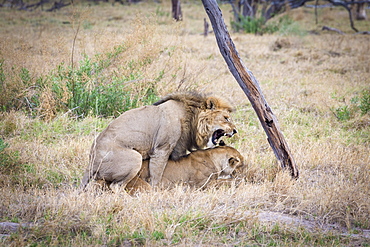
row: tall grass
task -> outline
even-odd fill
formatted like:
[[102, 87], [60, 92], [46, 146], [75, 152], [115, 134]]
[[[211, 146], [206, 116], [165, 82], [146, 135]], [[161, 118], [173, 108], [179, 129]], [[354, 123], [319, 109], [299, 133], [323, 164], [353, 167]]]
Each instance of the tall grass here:
[[[132, 61], [126, 66], [131, 67], [136, 63], [135, 70], [128, 75], [106, 74], [105, 71], [109, 69], [112, 61], [124, 53], [125, 49], [123, 45], [118, 47], [114, 47], [114, 53], [110, 52], [102, 56], [97, 56], [97, 59], [92, 59], [85, 55], [76, 68], [62, 64], [48, 74], [35, 79], [31, 77], [30, 72], [25, 68], [21, 68], [17, 76], [10, 74], [5, 74], [2, 66], [5, 60], [0, 64], [0, 68], [2, 87], [2, 92], [4, 96], [2, 104], [5, 111], [16, 110], [27, 110], [33, 115], [38, 115], [49, 120], [53, 118], [59, 113], [67, 112], [77, 118], [86, 117], [90, 115], [106, 117], [119, 115], [123, 112], [144, 104], [150, 104], [158, 99], [155, 87], [155, 82], [147, 82], [144, 89], [136, 84], [142, 84], [140, 72], [141, 68], [151, 61]], [[14, 83], [18, 78], [20, 78], [20, 83]], [[17, 84], [15, 88], [6, 86]]]
[[[0, 115], [0, 221], [29, 224], [15, 232], [3, 231], [0, 243], [4, 246], [139, 246], [188, 245], [211, 246], [225, 245], [244, 246], [267, 245], [276, 246], [369, 246], [370, 164], [368, 93], [369, 89], [369, 37], [322, 33], [318, 35], [295, 36], [231, 34], [241, 57], [259, 80], [267, 101], [276, 115], [301, 173], [298, 181], [292, 181], [287, 173], [281, 171], [257, 118], [247, 99], [230, 74], [219, 52], [214, 38], [200, 35], [205, 14], [201, 5], [187, 4], [183, 5], [184, 19], [183, 23], [174, 23], [161, 11], [170, 10], [169, 4], [155, 5], [146, 3], [119, 8], [106, 4], [88, 7], [89, 14], [84, 17], [91, 25], [77, 34], [74, 67], [69, 65], [71, 45], [75, 32], [63, 24], [64, 18], [72, 14], [70, 9], [54, 13], [37, 13], [44, 17], [39, 26], [27, 21], [37, 17], [34, 13], [22, 12], [17, 25], [0, 25], [2, 36], [0, 78], [2, 85], [2, 111]], [[98, 190], [91, 184], [86, 192], [80, 193], [77, 188], [88, 161], [89, 149], [96, 135], [106, 127], [113, 117], [130, 107], [151, 103], [155, 98], [176, 90], [195, 89], [202, 92], [211, 92], [229, 99], [237, 109], [233, 116], [239, 132], [225, 143], [237, 148], [248, 160], [244, 181], [237, 186], [215, 188], [199, 191], [180, 186], [174, 189], [139, 194], [135, 197]], [[313, 13], [291, 11], [292, 18], [297, 16], [308, 26]], [[136, 14], [150, 11], [159, 15], [137, 18]], [[230, 18], [229, 7], [221, 5], [226, 20]], [[19, 13], [3, 11], [5, 21]], [[339, 117], [339, 111], [349, 112], [349, 117]], [[18, 28], [24, 30], [22, 37], [18, 36]], [[327, 18], [334, 14], [328, 11]]]

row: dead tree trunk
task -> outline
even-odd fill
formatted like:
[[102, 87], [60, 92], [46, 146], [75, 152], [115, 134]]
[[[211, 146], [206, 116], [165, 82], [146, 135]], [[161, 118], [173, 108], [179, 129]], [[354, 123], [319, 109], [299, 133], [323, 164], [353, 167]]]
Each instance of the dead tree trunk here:
[[182, 20], [182, 16], [181, 5], [180, 0], [172, 0], [172, 16], [176, 21], [180, 21]]
[[204, 18], [204, 34], [203, 34], [205, 38], [208, 34], [209, 32], [209, 23], [208, 23], [206, 18]]
[[299, 173], [288, 146], [280, 129], [277, 119], [266, 101], [263, 95], [257, 80], [253, 75], [243, 64], [240, 58], [224, 22], [221, 11], [217, 4], [216, 0], [202, 0], [202, 2], [211, 22], [220, 51], [224, 58], [231, 72], [246, 95], [251, 103], [268, 137], [268, 141], [283, 169], [289, 169], [291, 176], [296, 179], [299, 177]]
[[365, 9], [365, 3], [358, 3], [356, 7], [356, 19], [359, 20], [366, 20], [367, 18], [366, 12]]

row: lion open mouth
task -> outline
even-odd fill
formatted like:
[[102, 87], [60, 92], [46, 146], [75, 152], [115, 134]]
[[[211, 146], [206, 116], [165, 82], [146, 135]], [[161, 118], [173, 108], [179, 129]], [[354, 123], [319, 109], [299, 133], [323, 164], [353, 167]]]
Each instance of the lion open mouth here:
[[219, 129], [215, 131], [212, 136], [212, 142], [215, 146], [216, 145], [222, 140], [218, 140], [222, 137], [225, 136], [231, 137], [234, 135], [232, 134], [226, 133], [224, 130], [220, 129]]

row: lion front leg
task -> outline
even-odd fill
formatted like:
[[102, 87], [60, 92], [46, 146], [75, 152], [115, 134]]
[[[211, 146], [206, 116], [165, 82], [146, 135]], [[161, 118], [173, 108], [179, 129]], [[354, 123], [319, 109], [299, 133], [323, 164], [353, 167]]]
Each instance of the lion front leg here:
[[164, 170], [168, 160], [168, 155], [166, 158], [162, 159], [150, 159], [149, 169], [150, 173], [150, 184], [154, 187], [158, 186], [161, 182]]
[[169, 150], [173, 150], [168, 147], [164, 149], [166, 150], [155, 150], [152, 155], [150, 155], [149, 167], [150, 179], [150, 184], [154, 187], [158, 186], [161, 182], [164, 170], [167, 164], [170, 154], [171, 153], [167, 151]]

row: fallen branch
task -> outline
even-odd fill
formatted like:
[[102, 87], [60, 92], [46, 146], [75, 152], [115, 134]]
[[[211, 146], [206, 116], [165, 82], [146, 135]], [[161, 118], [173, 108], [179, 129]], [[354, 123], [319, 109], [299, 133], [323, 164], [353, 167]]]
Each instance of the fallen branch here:
[[24, 228], [30, 227], [30, 224], [22, 223], [24, 224], [19, 223], [7, 222], [0, 222], [0, 233], [3, 234], [8, 234], [13, 233], [19, 230], [19, 228], [23, 227]]
[[280, 163], [281, 167], [284, 169], [288, 168], [292, 177], [297, 178], [299, 177], [299, 173], [288, 146], [281, 132], [277, 119], [266, 101], [263, 95], [257, 80], [253, 75], [243, 64], [240, 58], [233, 42], [228, 32], [222, 16], [221, 11], [217, 4], [216, 0], [202, 0], [202, 2], [211, 22], [220, 51], [224, 58], [231, 72], [246, 95], [251, 103], [267, 135], [269, 143], [273, 150], [275, 155]]
[[333, 31], [343, 35], [344, 33], [345, 35], [345, 33], [338, 29], [326, 26], [323, 26], [322, 29], [323, 30]]
[[50, 12], [61, 9], [62, 8], [68, 6], [72, 4], [71, 2], [69, 3], [63, 3], [63, 0], [58, 1], [60, 2], [54, 2], [54, 5], [50, 8], [45, 11]]
[[359, 31], [361, 32], [357, 32], [356, 34], [369, 35], [370, 35], [370, 31]]

